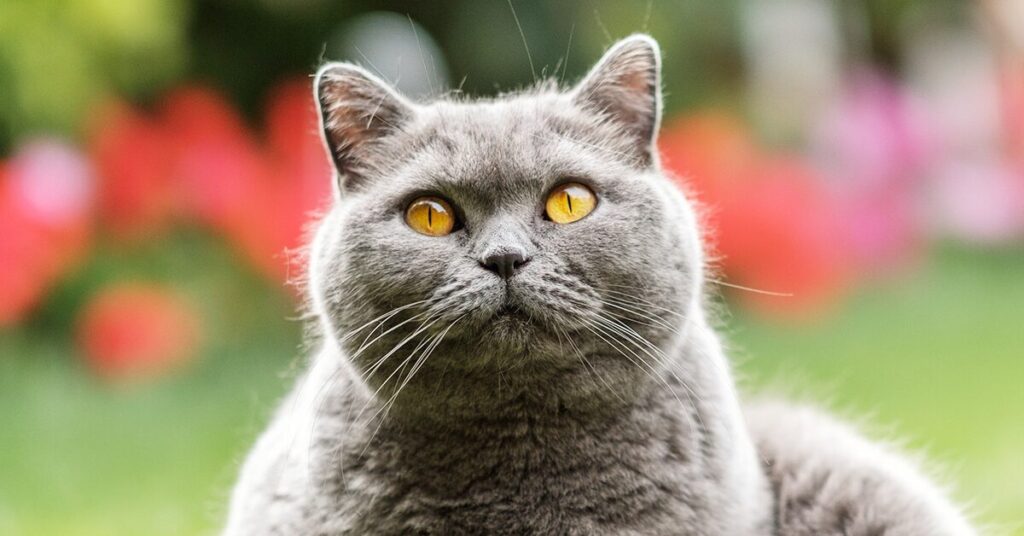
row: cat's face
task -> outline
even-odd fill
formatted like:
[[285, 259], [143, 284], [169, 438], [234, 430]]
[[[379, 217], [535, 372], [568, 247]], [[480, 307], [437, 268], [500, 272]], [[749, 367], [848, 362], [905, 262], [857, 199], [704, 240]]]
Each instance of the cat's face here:
[[653, 146], [659, 111], [658, 51], [648, 38], [632, 38], [617, 45], [579, 86], [568, 92], [544, 89], [484, 102], [439, 102], [425, 106], [410, 104], [363, 70], [345, 65], [326, 66], [317, 78], [327, 141], [339, 170], [339, 200], [322, 225], [313, 250], [312, 286], [319, 313], [354, 364], [378, 385], [394, 372], [396, 385], [410, 370], [501, 371], [512, 376], [519, 369], [583, 370], [599, 366], [609, 377], [630, 381], [644, 376], [644, 367], [658, 367], [657, 356], [676, 338], [699, 291], [701, 256], [693, 213], [679, 192], [661, 175]]

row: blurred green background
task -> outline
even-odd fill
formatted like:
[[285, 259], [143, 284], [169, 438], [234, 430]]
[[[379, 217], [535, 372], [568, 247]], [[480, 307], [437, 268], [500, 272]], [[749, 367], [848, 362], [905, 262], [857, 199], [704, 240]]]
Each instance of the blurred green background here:
[[329, 177], [308, 112], [308, 76], [324, 58], [365, 64], [409, 94], [426, 99], [452, 89], [486, 95], [528, 85], [539, 76], [576, 80], [615, 38], [649, 31], [664, 47], [666, 113], [661, 145], [666, 164], [711, 207], [709, 219], [724, 281], [786, 294], [774, 296], [722, 286], [723, 324], [744, 391], [778, 393], [822, 404], [865, 424], [870, 436], [902, 440], [909, 450], [922, 453], [990, 534], [1024, 534], [1024, 195], [1024, 13], [1013, 0], [955, 1], [730, 0], [721, 2], [472, 0], [433, 2], [231, 0], [195, 1], [9, 0], [0, 4], [0, 380], [0, 535], [213, 534], [223, 521], [227, 495], [247, 449], [304, 362], [303, 324], [291, 251], [302, 244], [301, 226], [311, 210], [324, 206]]

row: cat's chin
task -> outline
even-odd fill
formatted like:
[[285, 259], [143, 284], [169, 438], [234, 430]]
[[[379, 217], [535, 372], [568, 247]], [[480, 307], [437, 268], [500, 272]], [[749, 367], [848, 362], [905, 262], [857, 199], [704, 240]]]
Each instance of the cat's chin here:
[[528, 354], [530, 350], [537, 342], [537, 337], [543, 336], [542, 331], [535, 318], [532, 318], [530, 314], [515, 306], [503, 306], [487, 321], [481, 326], [480, 335], [483, 348], [488, 348], [507, 355]]
[[542, 358], [548, 354], [557, 337], [550, 329], [544, 318], [524, 308], [510, 304], [504, 304], [481, 316], [472, 325], [468, 325], [455, 336], [474, 346], [469, 353], [484, 354], [488, 362], [500, 362], [503, 367], [515, 366], [524, 362]]

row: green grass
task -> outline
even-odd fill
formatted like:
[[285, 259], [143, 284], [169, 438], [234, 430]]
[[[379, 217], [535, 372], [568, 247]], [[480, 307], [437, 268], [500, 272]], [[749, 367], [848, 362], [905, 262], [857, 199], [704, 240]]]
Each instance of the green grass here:
[[1024, 300], [1024, 255], [1017, 253], [985, 256], [948, 253], [912, 279], [895, 281], [857, 297], [842, 314], [815, 327], [792, 329], [740, 320], [731, 338], [742, 348], [741, 368], [752, 391], [762, 386], [798, 392], [802, 398], [828, 402], [830, 406], [857, 418], [866, 417], [875, 436], [902, 440], [911, 451], [924, 452], [954, 488], [956, 497], [973, 508], [979, 520], [992, 526], [991, 534], [1024, 534]]
[[[167, 535], [215, 533], [221, 522], [226, 496], [242, 456], [285, 387], [299, 351], [299, 326], [288, 320], [290, 303], [251, 278], [241, 278], [214, 245], [187, 240], [138, 271], [173, 278], [202, 304], [210, 333], [202, 358], [184, 373], [148, 386], [113, 387], [92, 378], [78, 365], [66, 336], [48, 336], [67, 326], [67, 318], [38, 318], [28, 330], [0, 335], [0, 535]], [[921, 274], [862, 293], [840, 312], [812, 327], [784, 327], [741, 316], [731, 320], [730, 339], [740, 350], [739, 366], [747, 391], [779, 386], [856, 416], [868, 415], [886, 437], [898, 436], [945, 467], [960, 499], [972, 502], [984, 522], [995, 525], [992, 534], [1023, 533], [1019, 527], [1024, 506], [1024, 286], [1024, 254], [974, 255], [947, 253]], [[72, 301], [98, 279], [105, 279], [113, 268], [100, 266], [61, 299]]]
[[[213, 533], [222, 520], [226, 495], [246, 446], [265, 423], [268, 413], [289, 382], [286, 378], [299, 357], [300, 326], [293, 320], [294, 307], [289, 298], [241, 270], [217, 243], [193, 235], [153, 251], [104, 251], [93, 264], [57, 293], [49, 312], [34, 320], [26, 331], [0, 335], [0, 535], [172, 535]], [[111, 279], [172, 280], [199, 308], [204, 320], [206, 344], [200, 357], [189, 369], [151, 385], [110, 385], [92, 377], [77, 358], [65, 332], [74, 321], [62, 316], [94, 288]]]

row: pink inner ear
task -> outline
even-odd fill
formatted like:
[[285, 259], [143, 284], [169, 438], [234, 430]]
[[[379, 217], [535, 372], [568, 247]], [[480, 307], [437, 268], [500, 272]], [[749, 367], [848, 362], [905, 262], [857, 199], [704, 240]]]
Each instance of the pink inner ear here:
[[631, 137], [640, 160], [645, 166], [654, 160], [652, 149], [659, 114], [658, 77], [659, 62], [656, 45], [648, 39], [633, 38], [613, 48], [581, 84], [576, 99], [578, 104], [600, 113], [621, 126], [623, 134]]
[[658, 53], [655, 45], [647, 40], [633, 38], [624, 42], [611, 50], [583, 84], [589, 86], [591, 91], [597, 91], [600, 87], [615, 86], [625, 92], [648, 95], [656, 82], [658, 66]]
[[624, 75], [620, 77], [619, 83], [625, 89], [631, 92], [640, 93], [647, 95], [650, 93], [653, 82], [652, 77], [650, 72], [646, 70], [628, 70]]
[[350, 65], [339, 65], [324, 72], [319, 80], [319, 105], [324, 118], [324, 128], [330, 154], [345, 183], [356, 180], [368, 170], [374, 168], [378, 159], [374, 147], [376, 141], [399, 128], [411, 113], [408, 104], [384, 83], [361, 69]]

